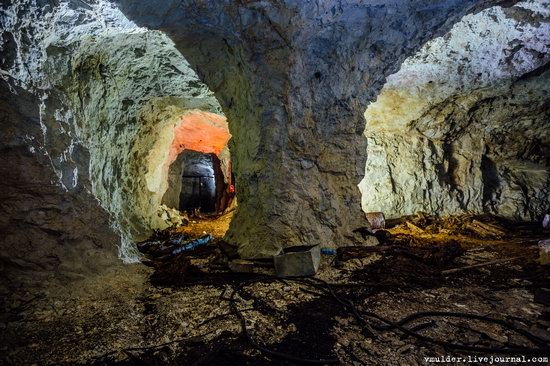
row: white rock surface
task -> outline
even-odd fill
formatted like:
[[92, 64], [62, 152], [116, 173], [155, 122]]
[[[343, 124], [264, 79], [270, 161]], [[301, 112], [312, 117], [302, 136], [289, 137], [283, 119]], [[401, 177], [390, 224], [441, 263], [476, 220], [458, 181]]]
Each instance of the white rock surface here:
[[550, 3], [546, 0], [521, 1], [511, 8], [494, 7], [475, 14], [466, 16], [446, 34], [429, 42], [416, 54], [405, 61], [398, 72], [389, 76], [377, 100], [369, 105], [365, 114], [368, 143], [365, 177], [361, 183], [362, 205], [365, 211], [383, 211], [390, 217], [412, 214], [418, 211], [442, 214], [455, 214], [464, 212], [491, 213], [515, 219], [532, 220], [540, 218], [549, 207], [550, 195], [549, 151], [550, 131], [548, 124], [548, 108], [550, 85], [548, 72], [544, 68], [550, 60]]
[[466, 13], [481, 8], [476, 0], [305, 1], [290, 0], [251, 2], [206, 0], [200, 2], [173, 0], [153, 0], [137, 4], [130, 0], [114, 0], [125, 14], [137, 24], [166, 32], [207, 85], [214, 91], [228, 118], [232, 137], [230, 144], [236, 178], [236, 190], [239, 203], [226, 237], [229, 242], [237, 244], [242, 257], [269, 257], [288, 246], [303, 245], [341, 246], [362, 242], [352, 231], [364, 224], [357, 185], [363, 176], [365, 163], [364, 112], [368, 102], [376, 96], [386, 76], [396, 72], [402, 62], [430, 39], [445, 32]]
[[[13, 0], [2, 4], [1, 75], [14, 92], [20, 86], [35, 93], [40, 118], [27, 140], [29, 149], [51, 163], [60, 188], [70, 193], [92, 192], [124, 237], [121, 255], [127, 262], [138, 259], [128, 241], [143, 238], [149, 229], [161, 225], [156, 214], [163, 192], [163, 178], [155, 173], [165, 157], [177, 115], [196, 109], [220, 113], [220, 106], [192, 69], [214, 91], [230, 122], [231, 143], [239, 204], [226, 239], [237, 246], [244, 257], [268, 257], [283, 247], [306, 244], [338, 246], [360, 242], [352, 230], [364, 224], [357, 184], [362, 177], [366, 159], [363, 115], [368, 104], [375, 99], [389, 74], [388, 84], [367, 114], [369, 149], [363, 208], [368, 211], [382, 210], [391, 216], [421, 209], [436, 213], [455, 213], [467, 210], [493, 212], [519, 218], [531, 218], [548, 205], [547, 135], [547, 76], [544, 69], [531, 70], [547, 62], [547, 1], [525, 1], [505, 10], [498, 7], [475, 13], [493, 1], [461, 0], [366, 1], [352, 0], [317, 2], [289, 0], [254, 2], [155, 0], [143, 2], [116, 0], [121, 11], [107, 2]], [[126, 16], [142, 26], [160, 30], [169, 36], [137, 27]], [[441, 37], [463, 18], [447, 36]]]
[[2, 39], [12, 40], [0, 45], [6, 51], [2, 66], [2, 77], [9, 82], [25, 88], [40, 96], [40, 119], [42, 136], [33, 136], [42, 142], [41, 151], [48, 156], [59, 180], [58, 184], [67, 191], [89, 189], [112, 217], [112, 225], [123, 236], [119, 254], [124, 261], [131, 262], [139, 260], [133, 242], [147, 237], [151, 229], [164, 228], [168, 224], [157, 215], [166, 186], [161, 180], [167, 180], [167, 174], [157, 174], [167, 157], [175, 126], [180, 116], [192, 110], [205, 110], [221, 114], [221, 109], [213, 95], [199, 79], [183, 57], [175, 48], [171, 40], [161, 33], [140, 28], [130, 21], [112, 4], [101, 0], [85, 6], [63, 1], [59, 5], [39, 6], [34, 0], [15, 1], [4, 9], [0, 19], [5, 25]]

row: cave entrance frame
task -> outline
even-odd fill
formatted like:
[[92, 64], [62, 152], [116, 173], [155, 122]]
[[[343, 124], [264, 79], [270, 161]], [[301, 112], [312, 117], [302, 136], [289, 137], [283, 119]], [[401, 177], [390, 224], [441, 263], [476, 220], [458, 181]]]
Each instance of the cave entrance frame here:
[[[231, 137], [226, 118], [222, 115], [209, 112], [195, 110], [189, 111], [182, 115], [174, 129], [174, 135], [170, 145], [168, 157], [165, 163], [168, 182], [163, 198], [163, 203], [171, 208], [190, 213], [198, 209], [204, 213], [215, 214], [223, 213], [234, 200], [234, 194], [231, 159], [228, 147], [228, 142]], [[206, 194], [210, 189], [210, 193]]]

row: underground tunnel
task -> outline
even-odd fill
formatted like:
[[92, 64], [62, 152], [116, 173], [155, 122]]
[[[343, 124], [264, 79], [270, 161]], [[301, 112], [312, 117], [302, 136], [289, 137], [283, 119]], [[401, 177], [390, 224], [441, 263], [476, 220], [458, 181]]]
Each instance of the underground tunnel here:
[[550, 2], [544, 0], [239, 1], [9, 0], [0, 4], [0, 167], [1, 171], [0, 314], [0, 363], [8, 365], [179, 365], [406, 364], [465, 363], [546, 364], [550, 355], [550, 51]]

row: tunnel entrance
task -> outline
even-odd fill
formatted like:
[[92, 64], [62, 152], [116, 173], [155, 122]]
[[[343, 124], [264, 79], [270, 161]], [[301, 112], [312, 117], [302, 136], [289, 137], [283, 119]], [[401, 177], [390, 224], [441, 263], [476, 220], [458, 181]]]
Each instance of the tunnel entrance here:
[[165, 188], [157, 214], [164, 224], [159, 231], [177, 241], [180, 249], [187, 246], [204, 245], [214, 239], [222, 239], [227, 231], [237, 204], [231, 158], [228, 142], [231, 137], [225, 117], [217, 114], [201, 111], [189, 111], [184, 114], [169, 133], [173, 133], [167, 156], [158, 171], [163, 175], [163, 184]]
[[232, 189], [225, 181], [221, 166], [221, 161], [215, 154], [211, 153], [207, 154], [192, 150], [186, 150], [181, 155], [182, 166], [181, 185], [181, 189], [179, 197], [179, 211], [191, 213], [198, 211], [205, 213], [220, 213], [224, 211], [228, 204], [231, 198], [229, 194]]
[[161, 202], [168, 207], [193, 216], [201, 215], [215, 216], [224, 213], [231, 204], [235, 205], [231, 158], [227, 144], [231, 136], [228, 129], [227, 121], [223, 116], [202, 111], [192, 111], [183, 115], [174, 130], [174, 134], [165, 166], [168, 171], [167, 176], [166, 188]]

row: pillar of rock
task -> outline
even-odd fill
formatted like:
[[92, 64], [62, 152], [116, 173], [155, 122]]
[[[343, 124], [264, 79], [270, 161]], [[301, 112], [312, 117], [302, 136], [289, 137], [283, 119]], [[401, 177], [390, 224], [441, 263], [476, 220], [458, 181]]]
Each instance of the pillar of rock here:
[[350, 244], [357, 240], [350, 231], [363, 224], [358, 185], [365, 166], [364, 112], [369, 101], [374, 99], [386, 76], [398, 69], [401, 62], [428, 40], [444, 32], [463, 15], [491, 2], [467, 1], [382, 1], [366, 2], [349, 0], [336, 2], [283, 1], [273, 2], [209, 1], [154, 1], [138, 4], [128, 0], [115, 1], [128, 18], [141, 25], [166, 32], [203, 80], [215, 93], [228, 119], [233, 137], [231, 144], [239, 205], [227, 236], [228, 241], [239, 245], [241, 256], [260, 257], [272, 255], [282, 247], [307, 244], [334, 246]]

